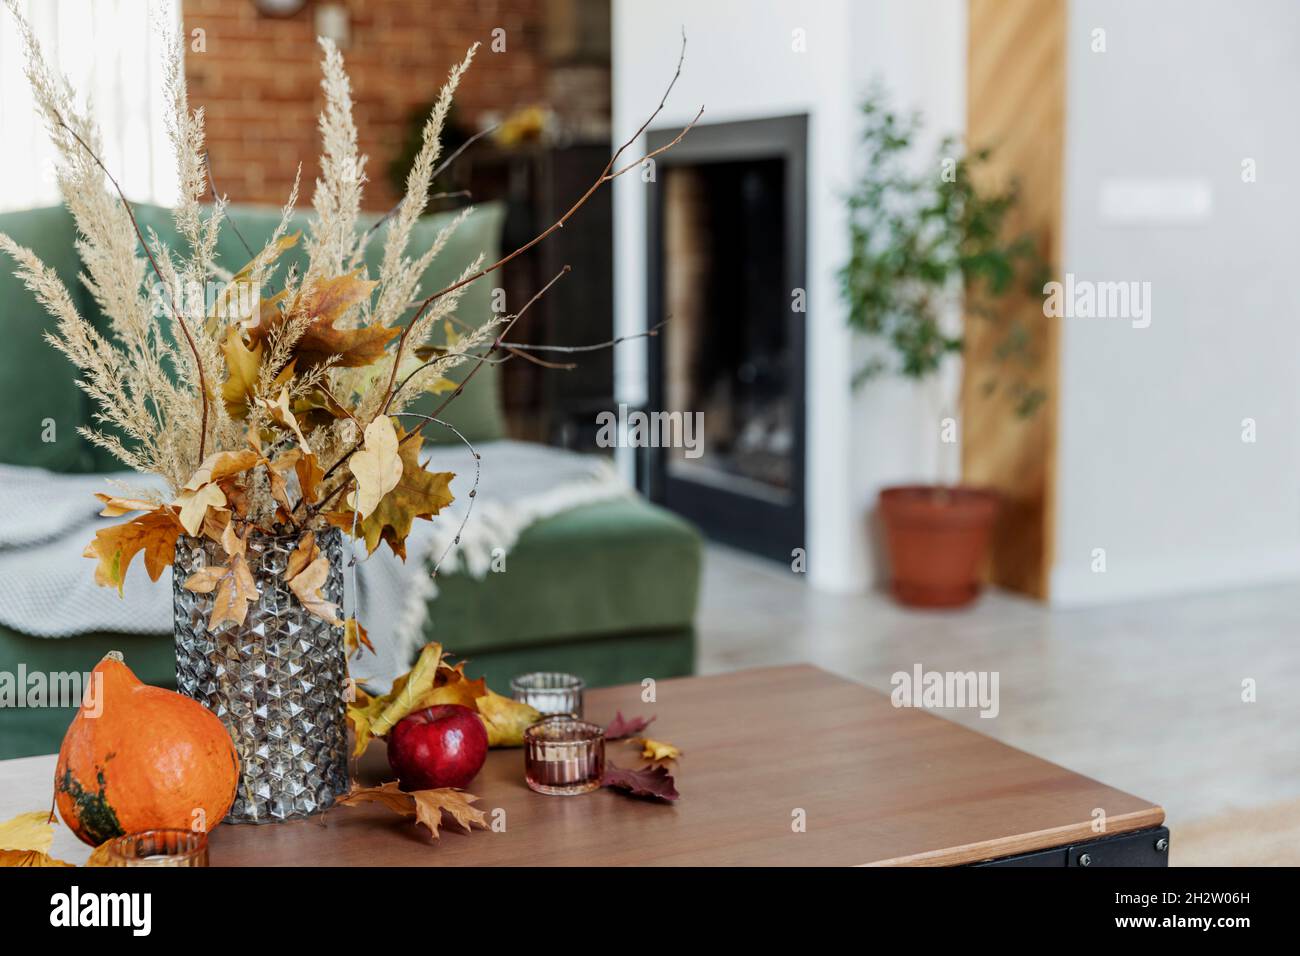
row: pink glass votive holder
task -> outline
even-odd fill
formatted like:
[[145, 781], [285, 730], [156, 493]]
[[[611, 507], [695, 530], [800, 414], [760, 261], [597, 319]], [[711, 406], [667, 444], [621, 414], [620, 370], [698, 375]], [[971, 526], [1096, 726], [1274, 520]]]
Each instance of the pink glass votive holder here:
[[154, 829], [127, 834], [113, 840], [108, 846], [106, 865], [115, 867], [208, 867], [207, 837], [203, 832], [181, 829]]
[[565, 715], [547, 717], [524, 731], [525, 775], [529, 787], [538, 792], [549, 795], [576, 795], [600, 788], [604, 767], [604, 733], [602, 727]]

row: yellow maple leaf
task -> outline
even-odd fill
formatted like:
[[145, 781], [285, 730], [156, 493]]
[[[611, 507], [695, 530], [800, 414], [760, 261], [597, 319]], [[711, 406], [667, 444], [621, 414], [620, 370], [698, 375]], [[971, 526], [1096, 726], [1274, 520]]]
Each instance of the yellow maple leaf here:
[[136, 554], [143, 550], [145, 555], [145, 567], [152, 581], [157, 581], [165, 569], [173, 563], [176, 541], [183, 529], [176, 515], [166, 507], [137, 516], [130, 521], [98, 531], [83, 553], [85, 557], [98, 558], [95, 579], [98, 585], [115, 587], [122, 593], [125, 577], [130, 564]]
[[672, 744], [645, 737], [632, 739], [631, 743], [642, 747], [642, 757], [655, 762], [668, 761], [677, 761], [681, 756], [681, 751]]
[[0, 823], [0, 850], [22, 851], [31, 850], [45, 852], [51, 848], [54, 830], [48, 811], [38, 810], [19, 814], [4, 823]]
[[372, 513], [382, 500], [397, 484], [403, 474], [403, 462], [399, 454], [397, 433], [392, 419], [386, 415], [379, 415], [365, 428], [363, 446], [348, 459], [348, 466], [355, 479], [356, 490], [348, 504], [364, 518]]
[[[394, 554], [405, 560], [405, 542], [415, 519], [430, 519], [454, 501], [449, 485], [455, 474], [448, 472], [428, 472], [419, 463], [420, 435], [403, 442], [404, 433], [399, 427], [398, 434], [402, 471], [399, 481], [380, 501], [372, 513], [358, 522], [358, 531], [365, 541], [368, 551], [373, 552], [381, 540], [388, 543]], [[330, 523], [351, 533], [353, 524], [352, 509], [349, 503], [343, 502], [339, 511], [332, 512], [326, 516]]]
[[477, 699], [476, 706], [487, 728], [490, 747], [517, 747], [523, 745], [523, 733], [527, 728], [541, 719], [541, 713], [528, 704], [508, 698], [489, 690], [487, 694]]

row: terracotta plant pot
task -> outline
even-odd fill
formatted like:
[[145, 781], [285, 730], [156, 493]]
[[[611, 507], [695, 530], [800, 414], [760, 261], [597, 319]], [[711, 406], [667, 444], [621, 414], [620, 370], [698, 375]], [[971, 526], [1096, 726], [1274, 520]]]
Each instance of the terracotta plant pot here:
[[991, 531], [999, 509], [999, 496], [994, 492], [976, 488], [915, 485], [886, 488], [880, 492], [880, 508], [891, 568], [891, 591], [902, 604], [921, 607], [957, 607], [970, 603], [979, 594], [981, 573], [988, 550]]

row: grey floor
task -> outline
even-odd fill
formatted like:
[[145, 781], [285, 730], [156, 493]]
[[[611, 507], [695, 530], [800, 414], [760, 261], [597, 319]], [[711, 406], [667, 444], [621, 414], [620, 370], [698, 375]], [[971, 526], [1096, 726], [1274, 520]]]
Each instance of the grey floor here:
[[[715, 673], [753, 666], [808, 661], [847, 678], [889, 692], [892, 673], [912, 670], [916, 663], [935, 671], [998, 671], [1001, 713], [990, 720], [971, 710], [944, 709], [938, 713], [998, 739], [1163, 805], [1171, 825], [1300, 797], [1300, 584], [1183, 597], [1115, 607], [1060, 611], [998, 591], [985, 594], [975, 606], [959, 612], [904, 611], [881, 592], [848, 597], [820, 594], [789, 569], [713, 545], [707, 552], [699, 627], [701, 673]], [[1243, 702], [1243, 679], [1255, 680], [1256, 702]]]

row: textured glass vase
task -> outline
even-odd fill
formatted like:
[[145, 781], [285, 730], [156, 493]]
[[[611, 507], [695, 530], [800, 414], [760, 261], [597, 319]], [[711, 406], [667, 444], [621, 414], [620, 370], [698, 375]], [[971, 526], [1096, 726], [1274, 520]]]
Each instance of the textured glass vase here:
[[[177, 545], [174, 568], [174, 622], [178, 691], [204, 704], [222, 720], [232, 735], [241, 761], [241, 780], [227, 822], [274, 822], [308, 816], [331, 806], [349, 787], [345, 694], [347, 673], [342, 629], [308, 613], [283, 581], [285, 566], [299, 539], [295, 536], [268, 537], [255, 531], [248, 537], [247, 562], [260, 591], [241, 626], [226, 622], [213, 631], [207, 627], [216, 593], [201, 594], [185, 590], [182, 582], [203, 566], [226, 563], [226, 555], [218, 542], [182, 536]], [[343, 604], [342, 532], [331, 529], [317, 534], [317, 543], [331, 567], [321, 594], [341, 608]]]

